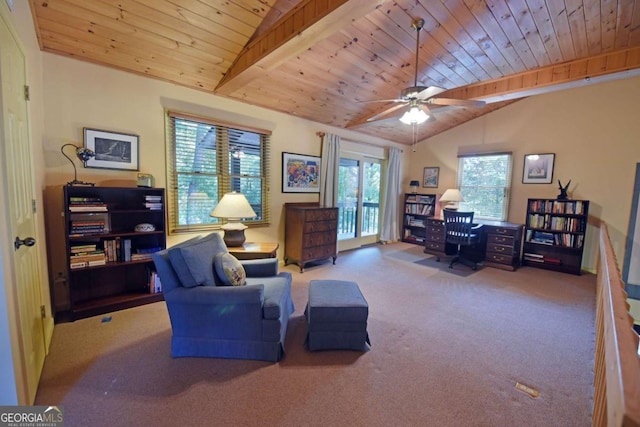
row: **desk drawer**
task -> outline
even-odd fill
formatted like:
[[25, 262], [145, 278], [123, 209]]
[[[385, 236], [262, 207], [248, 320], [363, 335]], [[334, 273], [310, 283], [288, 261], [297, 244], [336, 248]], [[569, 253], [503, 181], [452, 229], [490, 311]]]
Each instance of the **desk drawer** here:
[[435, 251], [441, 252], [445, 253], [445, 244], [444, 242], [426, 241], [425, 244], [425, 249]]
[[488, 237], [488, 246], [491, 244], [495, 244], [509, 246], [513, 247], [514, 245], [515, 237], [511, 235], [507, 235], [489, 234]]
[[512, 227], [508, 228], [506, 227], [492, 226], [488, 232], [492, 234], [494, 234], [506, 236], [516, 236], [520, 232], [520, 228], [516, 228]]
[[506, 254], [510, 256], [512, 255], [514, 250], [513, 246], [497, 244], [493, 243], [487, 243], [486, 249], [488, 257], [490, 253], [491, 254]]
[[499, 264], [512, 265], [513, 263], [513, 258], [511, 254], [488, 253], [486, 255], [485, 261]]
[[430, 233], [432, 232], [427, 231], [425, 238], [426, 241], [437, 243], [444, 243], [445, 239], [444, 233], [434, 234]]

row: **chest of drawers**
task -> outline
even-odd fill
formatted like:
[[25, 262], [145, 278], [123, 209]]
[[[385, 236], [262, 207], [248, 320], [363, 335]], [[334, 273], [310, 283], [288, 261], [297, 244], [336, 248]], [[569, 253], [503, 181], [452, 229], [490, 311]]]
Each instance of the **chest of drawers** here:
[[284, 264], [296, 263], [300, 268], [300, 272], [303, 272], [306, 263], [328, 258], [332, 258], [334, 265], [337, 257], [337, 232], [338, 208], [321, 207], [316, 203], [285, 203], [285, 249]]

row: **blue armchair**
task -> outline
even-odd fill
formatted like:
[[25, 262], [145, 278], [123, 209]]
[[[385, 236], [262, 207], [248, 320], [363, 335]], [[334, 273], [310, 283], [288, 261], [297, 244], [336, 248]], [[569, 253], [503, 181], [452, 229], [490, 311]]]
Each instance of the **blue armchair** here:
[[281, 359], [284, 353], [284, 344], [289, 317], [295, 311], [291, 296], [291, 274], [287, 272], [278, 273], [278, 262], [276, 258], [243, 261], [232, 260], [242, 265], [241, 272], [246, 274], [246, 286], [231, 286], [218, 260], [231, 257], [220, 235], [213, 233], [207, 236], [195, 238], [154, 254], [153, 260], [160, 278], [172, 328], [171, 352], [173, 357], [215, 357], [262, 360], [275, 362]]

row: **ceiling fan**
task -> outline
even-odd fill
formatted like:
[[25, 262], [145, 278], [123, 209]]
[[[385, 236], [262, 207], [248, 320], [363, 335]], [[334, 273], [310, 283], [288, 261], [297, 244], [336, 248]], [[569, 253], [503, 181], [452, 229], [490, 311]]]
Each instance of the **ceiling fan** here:
[[420, 33], [425, 23], [424, 19], [415, 19], [412, 24], [412, 28], [417, 32], [416, 42], [415, 63], [414, 86], [406, 88], [402, 90], [399, 98], [395, 99], [377, 100], [368, 102], [392, 102], [397, 104], [367, 119], [368, 122], [379, 120], [383, 118], [387, 119], [389, 114], [398, 110], [407, 109], [399, 120], [406, 124], [419, 124], [433, 117], [433, 112], [429, 109], [427, 105], [447, 106], [456, 107], [481, 107], [485, 105], [485, 101], [456, 99], [448, 98], [438, 98], [437, 95], [448, 90], [442, 88], [431, 86], [427, 87], [423, 86], [418, 86], [417, 82]]

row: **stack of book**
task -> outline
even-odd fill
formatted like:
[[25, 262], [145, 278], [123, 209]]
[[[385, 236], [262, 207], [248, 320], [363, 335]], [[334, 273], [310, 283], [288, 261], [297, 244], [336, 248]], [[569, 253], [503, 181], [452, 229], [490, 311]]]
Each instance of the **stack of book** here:
[[95, 220], [72, 220], [71, 223], [70, 236], [80, 236], [92, 234], [99, 234], [105, 232], [105, 220], [96, 218]]
[[131, 260], [148, 260], [152, 259], [152, 254], [161, 250], [163, 249], [159, 247], [153, 247], [151, 248], [140, 248], [136, 250], [136, 253], [132, 253], [131, 256]]
[[542, 263], [544, 262], [544, 258], [542, 254], [529, 253], [525, 252], [522, 257], [527, 261]]
[[562, 261], [559, 258], [544, 256], [541, 254], [532, 253], [524, 252], [523, 255], [523, 259], [526, 261], [540, 263], [544, 263], [557, 265], [561, 265]]
[[70, 249], [70, 268], [72, 269], [89, 267], [93, 266], [104, 265], [106, 264], [106, 260], [104, 251], [97, 249], [97, 244], [83, 244], [81, 245], [73, 245]]
[[527, 233], [527, 241], [529, 242], [542, 244], [549, 245], [554, 245], [555, 238], [553, 233], [536, 231], [531, 233], [532, 234]]
[[152, 210], [161, 210], [163, 206], [162, 204], [162, 200], [160, 195], [145, 195], [145, 202], [144, 204], [147, 209]]
[[71, 196], [69, 199], [69, 212], [107, 212], [107, 205], [103, 203], [101, 199], [96, 197], [82, 197]]
[[560, 258], [556, 258], [528, 252], [525, 252], [522, 256], [525, 261], [536, 262], [543, 264], [551, 264], [558, 265], [562, 264], [562, 260]]

